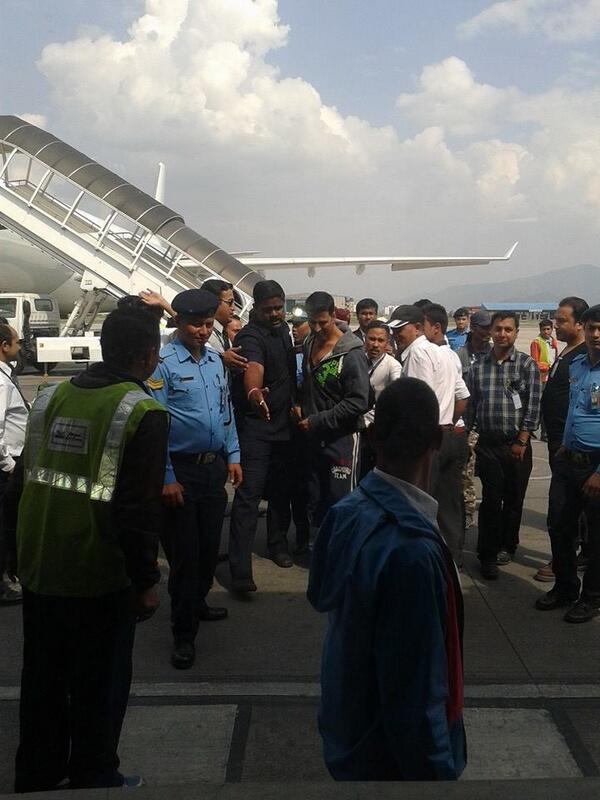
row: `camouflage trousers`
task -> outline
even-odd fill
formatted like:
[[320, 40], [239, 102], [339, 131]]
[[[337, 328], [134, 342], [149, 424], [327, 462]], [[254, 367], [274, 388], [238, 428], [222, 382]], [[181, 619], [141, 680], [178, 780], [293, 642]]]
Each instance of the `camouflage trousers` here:
[[472, 431], [468, 434], [469, 456], [463, 471], [463, 496], [465, 512], [465, 528], [470, 527], [474, 522], [476, 506], [476, 494], [474, 481], [475, 473], [475, 448], [478, 438], [478, 433]]

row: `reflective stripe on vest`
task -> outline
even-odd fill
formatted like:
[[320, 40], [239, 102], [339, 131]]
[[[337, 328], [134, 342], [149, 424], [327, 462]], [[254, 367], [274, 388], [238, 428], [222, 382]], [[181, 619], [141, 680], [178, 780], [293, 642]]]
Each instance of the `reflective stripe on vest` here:
[[[140, 390], [132, 390], [123, 397], [113, 415], [107, 434], [95, 482], [86, 477], [71, 474], [41, 466], [29, 466], [25, 472], [25, 480], [57, 488], [87, 494], [93, 500], [108, 502], [112, 499], [115, 487], [120, 460], [120, 453], [127, 423], [138, 402], [150, 399], [146, 393]], [[45, 393], [36, 401], [30, 422], [29, 451], [28, 464], [34, 465], [42, 444], [45, 413], [52, 394], [56, 387], [52, 387], [52, 391]], [[34, 416], [43, 400], [43, 405]]]
[[43, 442], [45, 413], [54, 393], [60, 384], [56, 385], [49, 387], [40, 392], [31, 409], [28, 421], [26, 460], [26, 466], [33, 466]]

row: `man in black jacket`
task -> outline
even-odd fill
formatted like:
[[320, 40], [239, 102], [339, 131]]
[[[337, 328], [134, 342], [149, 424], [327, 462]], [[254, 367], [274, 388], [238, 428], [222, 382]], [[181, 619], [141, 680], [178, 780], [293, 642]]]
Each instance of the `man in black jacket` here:
[[[585, 299], [574, 296], [561, 299], [554, 318], [557, 339], [566, 344], [549, 371], [547, 381], [544, 386], [541, 403], [541, 412], [546, 431], [550, 470], [553, 471], [556, 454], [561, 445], [569, 406], [570, 382], [569, 372], [572, 361], [579, 356], [587, 353], [581, 318], [589, 306]], [[555, 578], [551, 561], [539, 568], [534, 578], [541, 582], [553, 582]], [[583, 548], [578, 558], [578, 566], [583, 567], [587, 561]], [[548, 524], [550, 529], [553, 520], [549, 519]]]
[[349, 330], [343, 330], [341, 324], [336, 323], [333, 297], [325, 292], [314, 292], [307, 298], [305, 306], [312, 332], [305, 341], [304, 348], [302, 403], [298, 426], [309, 438], [309, 502], [312, 526], [318, 526], [331, 506], [354, 488], [356, 482], [358, 453], [357, 434], [363, 424], [363, 416], [370, 407], [370, 388], [367, 362], [361, 341]]
[[257, 524], [260, 499], [265, 497], [270, 501], [267, 536], [269, 552], [274, 563], [283, 568], [291, 567], [293, 562], [289, 554], [286, 535], [289, 513], [290, 491], [289, 483], [290, 443], [290, 413], [295, 392], [295, 357], [288, 327], [285, 323], [285, 297], [282, 287], [275, 281], [266, 280], [257, 282], [253, 290], [254, 305], [250, 321], [236, 336], [236, 343], [247, 362], [247, 370], [234, 376], [233, 393], [244, 481], [236, 490], [232, 508], [229, 544], [229, 562], [231, 574], [231, 589], [238, 594], [257, 591], [252, 574], [252, 550]]

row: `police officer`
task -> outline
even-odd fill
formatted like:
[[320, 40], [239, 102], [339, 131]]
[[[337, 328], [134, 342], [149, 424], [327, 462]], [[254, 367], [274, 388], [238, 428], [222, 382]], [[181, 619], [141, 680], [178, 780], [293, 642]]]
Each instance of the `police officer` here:
[[171, 662], [177, 669], [187, 669], [193, 665], [195, 658], [194, 643], [200, 621], [222, 620], [227, 616], [227, 609], [208, 607], [206, 598], [213, 581], [227, 499], [225, 485], [228, 474], [234, 489], [240, 485], [242, 478], [238, 438], [222, 361], [218, 354], [207, 346], [219, 300], [214, 294], [201, 289], [192, 289], [179, 293], [172, 302], [177, 332], [176, 338], [161, 349], [161, 361], [146, 385], [170, 413], [169, 454], [163, 489], [163, 501], [167, 509], [162, 542], [170, 567], [169, 588], [174, 646]]
[[[569, 370], [570, 392], [568, 413], [564, 429], [562, 445], [554, 456], [549, 497], [548, 527], [551, 540], [555, 585], [549, 592], [538, 598], [535, 605], [538, 610], [547, 611], [569, 606], [563, 620], [572, 623], [588, 622], [600, 613], [600, 304], [585, 310], [581, 318], [583, 325], [587, 353], [574, 357]], [[576, 546], [579, 516], [584, 510], [588, 525], [588, 564], [580, 594], [580, 582], [577, 572]]]

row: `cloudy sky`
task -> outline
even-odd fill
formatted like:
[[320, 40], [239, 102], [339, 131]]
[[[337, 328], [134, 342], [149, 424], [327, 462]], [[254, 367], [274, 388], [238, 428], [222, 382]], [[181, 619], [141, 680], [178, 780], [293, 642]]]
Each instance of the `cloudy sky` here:
[[359, 297], [369, 293], [389, 302], [424, 293], [443, 298], [443, 287], [521, 276], [581, 263], [599, 263], [600, 190], [600, 0], [422, 0], [417, 4], [394, 0], [90, 0], [1, 0], [0, 53], [2, 113], [23, 114], [140, 186], [151, 191], [158, 159], [168, 163], [167, 204], [181, 212], [190, 226], [229, 250], [258, 250], [265, 255], [459, 255], [502, 254], [517, 238], [521, 244], [509, 265], [498, 268], [461, 268], [405, 274], [372, 267], [360, 278], [350, 270], [323, 270], [312, 281], [302, 272], [284, 273], [290, 291], [319, 287]]

